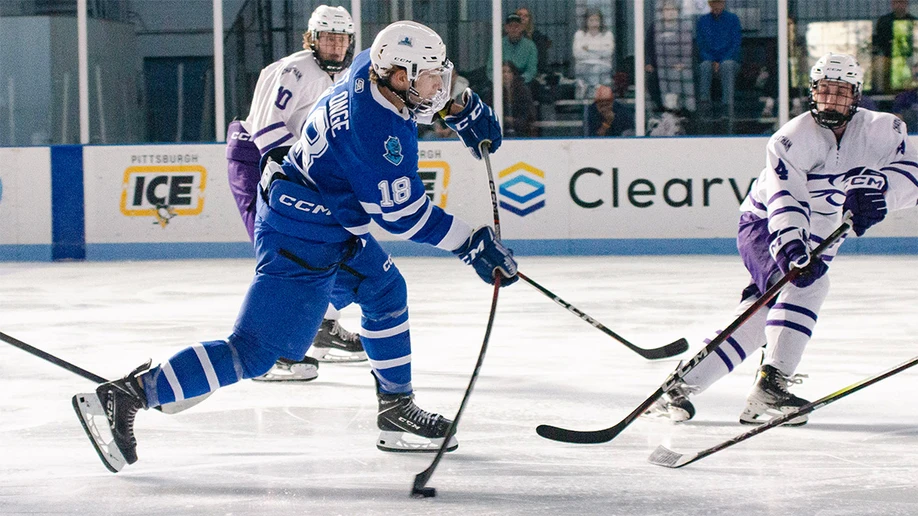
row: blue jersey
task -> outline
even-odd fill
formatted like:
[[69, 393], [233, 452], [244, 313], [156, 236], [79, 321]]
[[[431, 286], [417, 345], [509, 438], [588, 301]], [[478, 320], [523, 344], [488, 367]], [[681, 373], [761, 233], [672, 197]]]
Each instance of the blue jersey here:
[[472, 229], [464, 222], [431, 203], [418, 173], [417, 125], [411, 112], [404, 108], [400, 111], [384, 98], [377, 85], [369, 77], [370, 66], [369, 51], [363, 51], [355, 59], [350, 69], [316, 104], [307, 119], [301, 137], [291, 149], [282, 166], [289, 179], [306, 187], [309, 197], [303, 206], [311, 208], [315, 217], [302, 227], [307, 239], [317, 241], [340, 241], [344, 229], [349, 235], [363, 236], [369, 233], [371, 219], [385, 230], [402, 238], [452, 251], [466, 241]]

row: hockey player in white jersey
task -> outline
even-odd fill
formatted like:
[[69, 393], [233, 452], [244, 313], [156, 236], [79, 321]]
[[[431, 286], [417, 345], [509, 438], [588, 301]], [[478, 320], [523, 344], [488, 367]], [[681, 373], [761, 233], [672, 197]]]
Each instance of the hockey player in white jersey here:
[[[234, 121], [229, 125], [227, 151], [229, 183], [250, 239], [254, 240], [255, 200], [261, 173], [259, 162], [263, 156], [270, 156], [279, 163], [289, 149], [300, 136], [306, 117], [315, 103], [352, 62], [354, 50], [354, 24], [346, 8], [321, 5], [311, 13], [303, 39], [303, 49], [265, 67], [260, 73], [248, 116], [245, 121]], [[282, 357], [267, 373], [255, 379], [263, 381], [310, 381], [318, 376], [318, 362], [351, 362], [366, 361], [366, 355], [357, 335], [344, 329], [339, 323], [340, 313], [332, 298], [308, 357]]]
[[[752, 278], [734, 315], [744, 312], [771, 284], [792, 268], [802, 268], [802, 273], [782, 290], [773, 305], [758, 312], [683, 378], [649, 412], [666, 415], [676, 421], [691, 419], [696, 411], [687, 397], [706, 389], [758, 349], [767, 344], [756, 379], [740, 417], [741, 424], [759, 424], [808, 402], [789, 392], [788, 385], [799, 383], [803, 376], [795, 374], [829, 288], [828, 268], [847, 234], [816, 259], [809, 252], [840, 225], [846, 213], [852, 215], [852, 229], [858, 237], [885, 217], [887, 211], [914, 207], [918, 198], [918, 152], [908, 144], [906, 125], [895, 116], [857, 108], [863, 81], [862, 69], [851, 55], [829, 53], [819, 59], [810, 72], [810, 111], [791, 120], [774, 134], [767, 145], [766, 165], [742, 205], [737, 248]], [[806, 424], [806, 415], [787, 422], [789, 426]]]
[[[477, 158], [481, 142], [488, 141], [493, 152], [501, 145], [500, 125], [492, 109], [469, 91], [460, 102], [449, 102], [451, 66], [441, 39], [431, 28], [412, 22], [397, 22], [379, 32], [370, 50], [359, 54], [345, 77], [318, 101], [307, 120], [302, 134], [281, 165], [268, 163], [260, 185], [255, 223], [256, 273], [231, 334], [227, 339], [195, 344], [155, 367], [144, 364], [123, 379], [99, 385], [95, 392], [75, 395], [72, 403], [90, 439], [107, 468], [114, 472], [137, 460], [133, 423], [138, 410], [202, 395], [244, 379], [263, 375], [280, 356], [302, 356], [319, 326], [332, 291], [347, 292], [363, 311], [361, 338], [369, 358], [377, 389], [379, 438], [376, 446], [383, 451], [437, 451], [452, 421], [416, 406], [411, 381], [411, 350], [406, 283], [395, 264], [369, 232], [370, 221], [403, 238], [453, 252], [489, 284], [501, 273], [503, 287], [517, 280], [515, 260], [487, 226], [476, 229], [430, 202], [418, 173], [417, 119], [429, 122], [438, 112]], [[455, 449], [459, 444], [451, 439], [446, 448]]]

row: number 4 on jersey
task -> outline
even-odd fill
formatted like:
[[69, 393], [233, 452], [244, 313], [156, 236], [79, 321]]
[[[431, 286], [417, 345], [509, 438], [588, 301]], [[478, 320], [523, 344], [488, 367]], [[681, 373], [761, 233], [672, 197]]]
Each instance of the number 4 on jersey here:
[[778, 165], [776, 166], [774, 170], [776, 174], [780, 180], [787, 180], [789, 175], [788, 169], [783, 162], [784, 161], [779, 159]]

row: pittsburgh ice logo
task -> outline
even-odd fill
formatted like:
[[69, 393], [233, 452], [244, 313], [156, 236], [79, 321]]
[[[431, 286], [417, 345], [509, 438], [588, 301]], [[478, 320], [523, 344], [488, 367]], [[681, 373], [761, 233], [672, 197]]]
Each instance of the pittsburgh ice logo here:
[[520, 162], [500, 172], [499, 176], [501, 183], [499, 188], [500, 198], [499, 206], [522, 217], [540, 209], [545, 206], [546, 190], [543, 182], [545, 177], [544, 172], [523, 162]]
[[393, 136], [389, 136], [385, 143], [385, 147], [386, 153], [383, 155], [386, 160], [397, 166], [402, 162], [403, 158], [401, 145], [399, 139]]
[[153, 217], [153, 223], [165, 228], [175, 216], [194, 216], [202, 213], [204, 205], [204, 195], [206, 184], [206, 168], [196, 165], [171, 165], [167, 166], [133, 166], [125, 169], [120, 202], [120, 210], [123, 215], [130, 217]]

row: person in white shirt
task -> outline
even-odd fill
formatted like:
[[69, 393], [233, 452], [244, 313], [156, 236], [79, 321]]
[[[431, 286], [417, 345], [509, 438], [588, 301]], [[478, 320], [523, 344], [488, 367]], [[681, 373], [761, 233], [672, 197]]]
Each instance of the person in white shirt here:
[[615, 47], [613, 33], [606, 28], [601, 12], [594, 10], [587, 10], [584, 16], [582, 28], [575, 33], [573, 41], [573, 54], [575, 62], [575, 77], [578, 81], [577, 98], [592, 98], [598, 85], [612, 85], [613, 56]]

